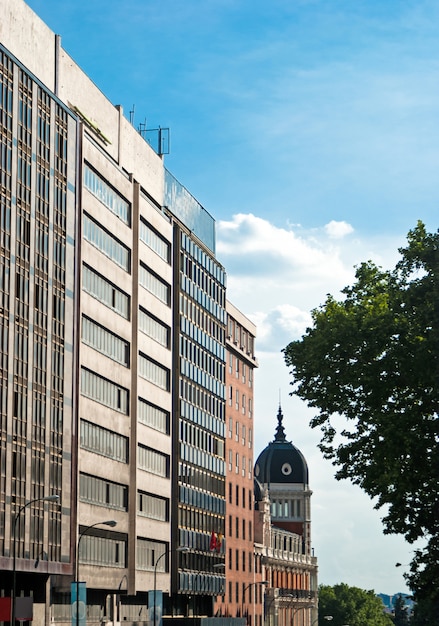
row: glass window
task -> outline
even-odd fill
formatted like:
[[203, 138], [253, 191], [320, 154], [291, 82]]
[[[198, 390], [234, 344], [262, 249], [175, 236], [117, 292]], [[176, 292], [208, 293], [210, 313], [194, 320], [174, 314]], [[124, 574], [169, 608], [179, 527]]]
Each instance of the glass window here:
[[168, 263], [170, 262], [170, 243], [164, 239], [161, 235], [159, 235], [155, 229], [142, 218], [140, 220], [140, 234], [139, 232], [140, 240], [142, 241], [155, 252], [165, 261]]
[[129, 408], [128, 404], [129, 396], [128, 390], [120, 386], [105, 378], [100, 376], [85, 368], [81, 368], [81, 394], [112, 409], [127, 415]]
[[84, 168], [84, 186], [115, 215], [126, 224], [130, 224], [130, 204], [108, 184], [93, 170], [86, 164]]
[[129, 367], [129, 360], [130, 356], [129, 343], [87, 317], [83, 316], [82, 321], [81, 338], [83, 343], [90, 346], [96, 350], [124, 366]]
[[102, 227], [88, 215], [84, 212], [83, 221], [83, 235], [86, 240], [99, 250], [106, 256], [127, 272], [130, 271], [130, 250]]

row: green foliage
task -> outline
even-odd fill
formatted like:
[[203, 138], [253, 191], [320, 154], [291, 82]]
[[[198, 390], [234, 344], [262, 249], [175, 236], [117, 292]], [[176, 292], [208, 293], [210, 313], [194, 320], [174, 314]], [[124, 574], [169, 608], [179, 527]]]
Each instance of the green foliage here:
[[394, 617], [393, 621], [395, 626], [408, 626], [410, 623], [408, 607], [404, 598], [402, 595], [398, 595], [394, 601]]
[[[416, 552], [408, 578], [417, 600], [424, 598], [439, 602], [439, 499], [438, 494], [439, 458], [439, 234], [427, 233], [423, 224], [419, 222], [407, 236], [407, 247], [400, 249], [401, 259], [393, 270], [385, 271], [369, 261], [358, 266], [354, 285], [343, 290], [343, 299], [339, 301], [329, 294], [323, 306], [312, 312], [313, 325], [300, 340], [291, 342], [284, 350], [286, 364], [291, 368], [295, 393], [318, 411], [310, 425], [322, 431], [320, 448], [325, 458], [330, 459], [335, 467], [337, 479], [350, 479], [375, 500], [375, 509], [386, 505], [387, 513], [383, 519], [385, 533], [402, 533], [410, 543], [424, 537], [428, 543], [427, 550]], [[335, 426], [342, 416], [346, 425], [338, 430]]]
[[323, 585], [319, 586], [319, 601], [318, 622], [319, 626], [392, 626], [392, 620], [389, 615], [384, 612], [384, 607], [382, 601], [376, 596], [374, 591], [368, 591], [342, 583], [334, 586], [327, 586]]

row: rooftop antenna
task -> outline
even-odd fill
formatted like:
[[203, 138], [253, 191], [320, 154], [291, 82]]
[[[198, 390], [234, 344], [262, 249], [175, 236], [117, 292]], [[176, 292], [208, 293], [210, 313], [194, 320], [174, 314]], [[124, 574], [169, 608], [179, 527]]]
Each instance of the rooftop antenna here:
[[135, 108], [135, 104], [133, 104], [132, 109], [129, 113], [130, 117], [130, 122], [133, 126], [134, 124], [134, 120]]

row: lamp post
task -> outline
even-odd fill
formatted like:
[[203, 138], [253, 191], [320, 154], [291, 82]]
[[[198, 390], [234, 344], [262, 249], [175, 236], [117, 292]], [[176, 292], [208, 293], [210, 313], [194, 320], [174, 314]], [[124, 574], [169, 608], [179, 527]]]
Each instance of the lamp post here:
[[59, 495], [52, 495], [39, 498], [35, 498], [27, 502], [21, 506], [15, 516], [13, 524], [13, 585], [12, 598], [11, 621], [11, 625], [15, 626], [15, 618], [16, 612], [15, 608], [16, 596], [16, 528], [18, 520], [21, 514], [25, 508], [37, 502], [44, 501], [52, 502], [59, 500]]
[[[333, 616], [331, 615], [327, 615], [323, 616], [323, 619], [328, 621], [332, 621], [333, 620]], [[318, 622], [319, 618], [318, 616], [312, 623], [312, 626]], [[346, 626], [350, 626], [348, 625], [343, 625]]]
[[242, 617], [244, 617], [245, 594], [246, 590], [253, 586], [258, 585], [266, 586], [269, 584], [267, 580], [263, 580], [265, 581], [257, 581], [250, 583], [243, 588], [242, 594], [241, 613]]
[[118, 523], [114, 520], [108, 520], [106, 521], [97, 522], [86, 527], [80, 534], [78, 538], [77, 546], [76, 561], [76, 625], [79, 626], [79, 553], [80, 543], [82, 538], [90, 529], [99, 525], [105, 525], [111, 527], [115, 527]]
[[173, 550], [166, 550], [159, 556], [155, 562], [154, 567], [154, 575], [153, 598], [153, 610], [154, 614], [153, 621], [153, 626], [157, 626], [156, 613], [156, 596], [157, 586], [156, 582], [157, 572], [157, 566], [161, 559], [167, 555], [176, 552], [188, 552], [189, 548], [185, 546], [179, 547]]

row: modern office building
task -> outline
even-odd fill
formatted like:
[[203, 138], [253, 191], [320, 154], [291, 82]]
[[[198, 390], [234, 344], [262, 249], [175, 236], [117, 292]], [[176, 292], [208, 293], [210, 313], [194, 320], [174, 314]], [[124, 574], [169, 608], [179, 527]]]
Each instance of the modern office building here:
[[264, 579], [268, 581], [265, 598], [265, 626], [311, 626], [317, 621], [317, 559], [314, 555], [311, 543], [311, 494], [307, 462], [300, 450], [287, 440], [283, 423], [283, 413], [279, 406], [275, 437], [259, 455], [255, 464], [255, 553], [261, 560]]
[[227, 389], [226, 414], [226, 503], [226, 587], [222, 602], [217, 604], [219, 613], [237, 617], [244, 617], [248, 626], [260, 626], [262, 621], [263, 594], [264, 590], [261, 580], [261, 573], [254, 555], [254, 503], [253, 456], [254, 414], [253, 410], [254, 398], [254, 371], [258, 367], [254, 349], [255, 345], [256, 326], [231, 303], [227, 301], [227, 338], [226, 342], [227, 354], [226, 385]]
[[1, 349], [0, 546], [1, 596], [32, 597], [35, 622], [59, 624], [71, 621], [72, 601], [82, 599], [84, 581], [87, 585], [87, 622], [159, 623], [151, 608], [155, 604], [169, 615], [212, 615], [214, 599], [225, 592], [225, 558], [226, 472], [225, 465], [226, 395], [226, 275], [215, 255], [215, 220], [165, 168], [162, 156], [156, 153], [116, 106], [112, 105], [62, 47], [60, 40], [22, 0], [4, 0], [0, 5], [1, 292]]

